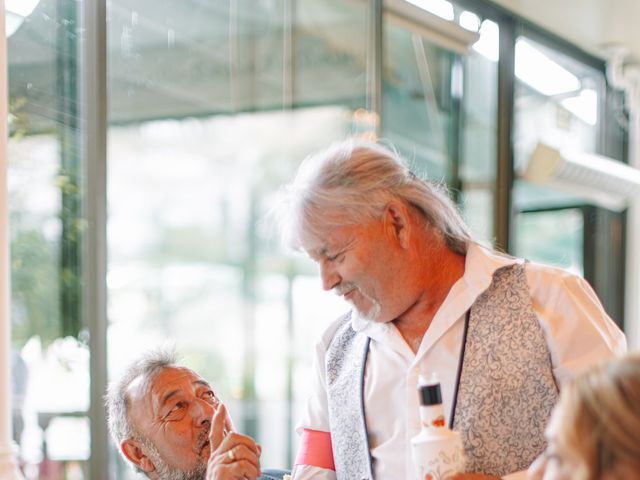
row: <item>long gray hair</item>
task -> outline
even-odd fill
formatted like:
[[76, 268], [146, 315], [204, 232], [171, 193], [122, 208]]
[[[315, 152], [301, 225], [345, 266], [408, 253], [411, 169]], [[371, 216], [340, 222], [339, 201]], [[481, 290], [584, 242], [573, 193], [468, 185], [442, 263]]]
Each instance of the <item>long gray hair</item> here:
[[285, 212], [281, 220], [285, 240], [292, 248], [301, 249], [304, 237], [319, 236], [323, 229], [343, 225], [353, 225], [378, 218], [382, 215], [389, 201], [396, 198], [413, 207], [423, 216], [427, 223], [441, 234], [449, 248], [456, 253], [466, 254], [468, 242], [473, 241], [472, 236], [456, 207], [447, 194], [446, 187], [425, 181], [413, 174], [401, 156], [377, 143], [363, 140], [350, 139], [332, 145], [328, 148], [306, 158], [301, 165], [294, 180], [286, 191]]

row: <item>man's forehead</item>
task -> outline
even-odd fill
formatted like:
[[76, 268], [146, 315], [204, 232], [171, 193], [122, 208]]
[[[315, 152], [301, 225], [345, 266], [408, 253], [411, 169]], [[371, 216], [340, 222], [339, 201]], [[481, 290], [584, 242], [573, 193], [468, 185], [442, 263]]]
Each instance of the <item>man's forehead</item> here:
[[318, 258], [324, 256], [329, 252], [336, 248], [340, 248], [344, 244], [350, 242], [359, 226], [355, 225], [345, 225], [328, 228], [321, 234], [311, 235], [306, 238], [303, 244], [304, 250], [313, 258]]
[[178, 385], [208, 384], [199, 374], [185, 367], [172, 367], [163, 370], [152, 380], [150, 389], [152, 393], [159, 393], [168, 388], [173, 388]]
[[352, 220], [343, 213], [337, 211], [325, 209], [318, 215], [307, 217], [302, 220], [298, 226], [298, 238], [303, 249], [308, 253], [312, 251], [317, 251], [327, 245], [338, 233], [345, 229], [351, 229], [355, 227]]
[[157, 397], [162, 395], [168, 390], [174, 389], [180, 386], [185, 386], [197, 384], [209, 385], [199, 374], [185, 367], [166, 367], [159, 372], [149, 380], [139, 376], [129, 385], [129, 394], [132, 399], [143, 397]]

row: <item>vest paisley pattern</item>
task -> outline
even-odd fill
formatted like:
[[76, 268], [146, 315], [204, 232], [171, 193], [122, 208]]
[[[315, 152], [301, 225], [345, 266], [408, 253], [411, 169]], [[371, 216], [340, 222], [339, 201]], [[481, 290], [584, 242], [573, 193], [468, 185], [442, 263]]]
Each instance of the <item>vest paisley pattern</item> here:
[[369, 337], [358, 335], [351, 327], [350, 312], [342, 318], [341, 324], [329, 346], [326, 358], [326, 373], [332, 446], [337, 478], [355, 480], [373, 479], [363, 400], [364, 384], [364, 370], [368, 353]]
[[[471, 309], [454, 417], [454, 428], [461, 432], [467, 459], [466, 470], [499, 476], [524, 469], [545, 449], [544, 429], [558, 397], [558, 390], [553, 376], [549, 352], [543, 333], [532, 307], [523, 265], [511, 265], [495, 271], [491, 285], [476, 301]], [[326, 358], [327, 390], [334, 459], [338, 480], [373, 479], [367, 435], [363, 398], [364, 392], [364, 375], [370, 338], [356, 333], [351, 327], [350, 314], [346, 314], [328, 348]]]
[[526, 469], [545, 448], [544, 430], [558, 397], [558, 391], [552, 371], [550, 356], [544, 335], [532, 306], [523, 264], [500, 268], [495, 272], [492, 284], [476, 301], [472, 307], [454, 417], [454, 428], [461, 432], [467, 459], [466, 470], [478, 472], [499, 476]]

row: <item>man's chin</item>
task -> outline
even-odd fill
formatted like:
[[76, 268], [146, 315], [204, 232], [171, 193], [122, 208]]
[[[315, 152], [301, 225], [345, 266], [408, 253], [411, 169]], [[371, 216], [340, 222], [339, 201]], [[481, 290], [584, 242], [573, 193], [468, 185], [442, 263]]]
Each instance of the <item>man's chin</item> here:
[[180, 469], [168, 467], [166, 464], [156, 464], [156, 472], [160, 480], [205, 480], [207, 463], [206, 461], [199, 461], [193, 469], [186, 471]]
[[353, 306], [359, 318], [365, 321], [373, 323], [386, 323], [392, 319], [386, 319], [381, 316], [381, 310], [378, 305], [374, 305], [369, 308], [365, 310], [361, 309], [354, 305]]
[[173, 466], [169, 466], [165, 460], [163, 459], [155, 445], [149, 440], [144, 437], [141, 441], [146, 448], [147, 454], [155, 468], [155, 472], [160, 480], [205, 480], [210, 449], [208, 449], [208, 442], [202, 447], [202, 453], [208, 455], [203, 458], [196, 457], [195, 465], [189, 470], [185, 470], [184, 467], [180, 468]]
[[354, 289], [359, 295], [354, 295], [348, 299], [349, 302], [359, 317], [363, 320], [375, 323], [384, 323], [387, 321], [381, 315], [382, 311], [381, 304], [371, 296], [364, 293], [362, 290]]
[[203, 460], [198, 462], [198, 463], [194, 469], [184, 474], [183, 479], [186, 480], [205, 480], [206, 476], [207, 461]]

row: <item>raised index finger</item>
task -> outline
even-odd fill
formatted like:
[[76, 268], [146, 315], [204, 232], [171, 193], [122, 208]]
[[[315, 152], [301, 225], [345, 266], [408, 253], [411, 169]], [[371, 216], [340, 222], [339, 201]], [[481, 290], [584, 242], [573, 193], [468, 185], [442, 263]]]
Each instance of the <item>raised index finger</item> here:
[[226, 408], [224, 404], [220, 404], [215, 413], [213, 417], [211, 431], [210, 429], [209, 438], [211, 451], [212, 451], [218, 448], [224, 438], [225, 434], [224, 433], [227, 415]]

